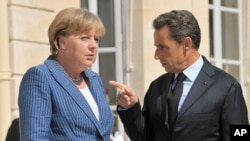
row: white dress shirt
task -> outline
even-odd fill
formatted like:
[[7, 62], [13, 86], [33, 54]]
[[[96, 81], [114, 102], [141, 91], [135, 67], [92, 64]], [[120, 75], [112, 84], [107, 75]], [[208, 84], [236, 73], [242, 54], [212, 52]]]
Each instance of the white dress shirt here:
[[[178, 111], [180, 111], [181, 108], [192, 86], [200, 71], [202, 67], [204, 62], [201, 56], [201, 54], [199, 58], [195, 63], [194, 63], [183, 71], [183, 72], [186, 76], [187, 77], [183, 82], [183, 90], [182, 95], [180, 99], [178, 107]], [[175, 78], [177, 76], [176, 74]]]

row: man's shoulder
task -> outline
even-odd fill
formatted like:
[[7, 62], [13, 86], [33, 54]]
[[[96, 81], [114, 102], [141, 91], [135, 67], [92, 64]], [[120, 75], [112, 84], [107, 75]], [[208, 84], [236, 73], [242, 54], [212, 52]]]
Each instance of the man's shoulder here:
[[165, 73], [161, 75], [152, 81], [152, 83], [163, 83], [168, 81], [172, 79], [172, 75], [174, 74], [171, 73]]

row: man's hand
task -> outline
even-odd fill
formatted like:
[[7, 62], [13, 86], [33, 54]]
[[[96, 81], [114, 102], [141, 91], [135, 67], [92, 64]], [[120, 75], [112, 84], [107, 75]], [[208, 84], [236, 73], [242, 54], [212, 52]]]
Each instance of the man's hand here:
[[109, 81], [109, 84], [116, 87], [120, 89], [116, 100], [118, 105], [120, 105], [122, 107], [127, 109], [131, 107], [137, 103], [139, 102], [139, 98], [138, 97], [132, 88], [129, 87], [119, 82], [115, 81], [111, 81], [113, 80]]

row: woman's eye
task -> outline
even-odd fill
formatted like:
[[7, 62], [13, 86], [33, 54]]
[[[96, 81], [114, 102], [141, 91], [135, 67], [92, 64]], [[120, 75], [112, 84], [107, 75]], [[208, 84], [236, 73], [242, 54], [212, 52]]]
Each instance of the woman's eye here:
[[95, 38], [95, 40], [97, 43], [101, 40], [99, 38]]
[[88, 37], [86, 36], [81, 37], [82, 40], [88, 39]]

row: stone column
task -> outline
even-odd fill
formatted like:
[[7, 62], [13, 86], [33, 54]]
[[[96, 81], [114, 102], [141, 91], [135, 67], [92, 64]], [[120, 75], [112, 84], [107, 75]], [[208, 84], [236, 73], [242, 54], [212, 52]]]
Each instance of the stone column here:
[[9, 45], [8, 26], [8, 9], [7, 0], [1, 0], [0, 3], [0, 18], [1, 16], [0, 23], [0, 71], [0, 92], [1, 90], [0, 97], [0, 117], [1, 115], [0, 122], [0, 140], [3, 141], [5, 140], [6, 134], [10, 124], [11, 120], [11, 105], [10, 94], [11, 96], [10, 89], [11, 77], [10, 66]]

